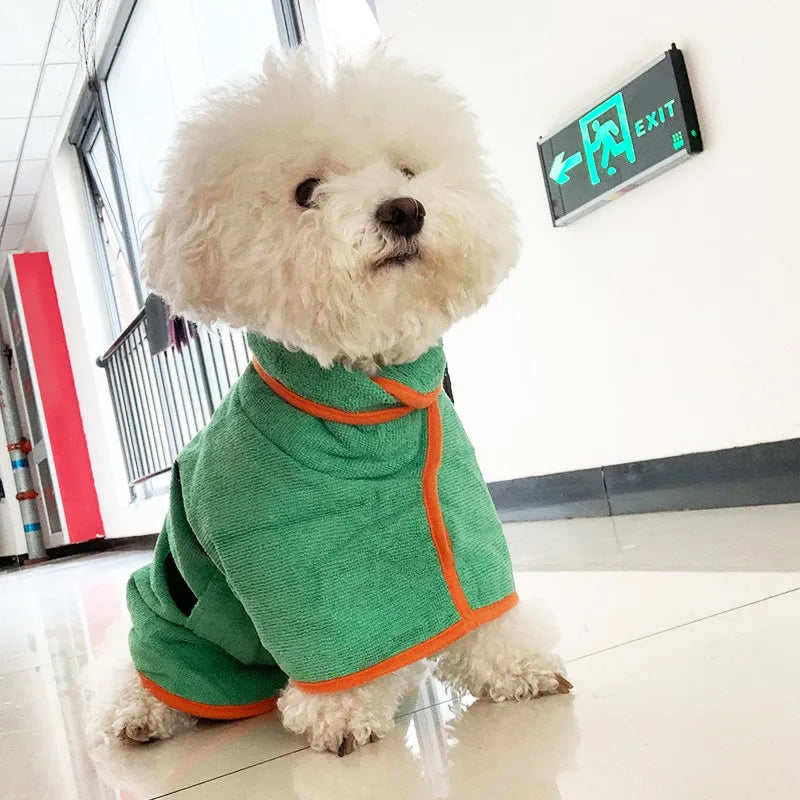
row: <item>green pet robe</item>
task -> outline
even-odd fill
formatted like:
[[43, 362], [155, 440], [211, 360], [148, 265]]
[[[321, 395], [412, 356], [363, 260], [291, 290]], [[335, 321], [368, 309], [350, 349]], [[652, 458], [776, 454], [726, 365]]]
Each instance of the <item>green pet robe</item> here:
[[448, 398], [440, 391], [445, 359], [439, 345], [412, 363], [386, 368], [377, 379], [337, 366], [325, 370], [312, 358], [250, 333], [254, 359], [207, 425], [179, 456], [173, 470], [169, 511], [151, 563], [132, 574], [127, 594], [132, 620], [129, 649], [144, 685], [168, 705], [206, 718], [238, 718], [269, 711], [289, 676], [307, 692], [333, 692], [356, 686], [437, 652], [466, 633], [511, 608], [517, 600], [506, 542], [473, 450]]

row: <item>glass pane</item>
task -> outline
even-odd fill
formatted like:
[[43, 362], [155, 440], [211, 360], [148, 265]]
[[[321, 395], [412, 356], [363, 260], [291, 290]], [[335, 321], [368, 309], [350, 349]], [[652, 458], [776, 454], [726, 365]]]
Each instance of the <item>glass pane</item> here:
[[102, 192], [104, 204], [108, 207], [113, 216], [113, 220], [118, 229], [121, 229], [121, 216], [116, 199], [112, 174], [112, 168], [105, 136], [101, 133], [99, 125], [94, 140], [86, 153], [88, 165], [94, 178]]
[[271, 47], [279, 47], [279, 35], [272, 2], [268, 0], [237, 0], [221, 5], [218, 0], [192, 0], [191, 4], [198, 50], [203, 69], [205, 86], [214, 86], [222, 84], [238, 77], [245, 77], [260, 71], [266, 51]]
[[[27, 434], [30, 441], [35, 445], [42, 439], [42, 433], [39, 415], [34, 393], [33, 384], [26, 352], [22, 337], [20, 317], [10, 278], [5, 284], [3, 291], [8, 314], [13, 342], [13, 350], [14, 358], [19, 375], [22, 389], [22, 405], [27, 415], [28, 427]], [[22, 421], [24, 429], [25, 420], [23, 417]]]
[[39, 416], [34, 394], [33, 384], [25, 347], [20, 343], [14, 349], [14, 357], [17, 362], [23, 394], [23, 403], [26, 410], [29, 423], [29, 430], [30, 440], [34, 445], [42, 439], [42, 434]]
[[62, 528], [55, 495], [55, 489], [53, 483], [51, 473], [46, 459], [38, 463], [39, 486], [51, 535], [60, 532]]
[[380, 30], [374, 15], [366, 0], [311, 0], [315, 3], [325, 51], [337, 57], [346, 57], [352, 54], [360, 54], [366, 52], [377, 43], [380, 37]]
[[216, 0], [138, 0], [107, 80], [111, 106], [130, 201], [139, 239], [149, 216], [159, 205], [158, 189], [164, 160], [181, 116], [193, 102], [197, 101], [206, 87], [259, 72], [267, 48], [281, 46], [272, 3], [268, 0], [231, 0], [223, 4]]
[[114, 181], [107, 139], [98, 124], [94, 133], [94, 139], [91, 144], [84, 152], [86, 159], [86, 163], [102, 198], [103, 204], [111, 215], [111, 219], [116, 229], [116, 239], [121, 238], [122, 224], [122, 216], [114, 187]]
[[123, 328], [136, 316], [140, 309], [140, 305], [134, 278], [118, 235], [116, 226], [112, 224], [110, 216], [101, 198], [96, 196], [95, 202], [100, 231], [110, 278], [119, 317]]
[[19, 345], [23, 342], [22, 335], [21, 326], [16, 299], [11, 280], [9, 277], [4, 286], [4, 294], [10, 325], [13, 342], [15, 346]]

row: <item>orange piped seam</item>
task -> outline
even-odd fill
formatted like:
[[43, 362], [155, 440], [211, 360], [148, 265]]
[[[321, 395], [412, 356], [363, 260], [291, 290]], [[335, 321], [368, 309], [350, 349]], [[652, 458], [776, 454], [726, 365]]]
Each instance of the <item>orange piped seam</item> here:
[[144, 675], [139, 673], [142, 685], [159, 700], [174, 709], [204, 719], [228, 720], [241, 719], [258, 716], [273, 710], [277, 707], [277, 696], [253, 703], [242, 705], [213, 705], [196, 702], [169, 692]]
[[289, 404], [310, 415], [326, 420], [345, 424], [364, 425], [373, 425], [395, 420], [412, 412], [414, 408], [407, 405], [401, 405], [389, 408], [372, 411], [352, 412], [346, 411], [312, 401], [297, 394], [266, 372], [254, 356], [252, 363], [257, 373], [262, 379], [275, 393]]
[[395, 380], [383, 377], [376, 377], [371, 380], [389, 394], [405, 405], [410, 406], [416, 409], [422, 409], [427, 408], [437, 401], [439, 395], [441, 390], [441, 384], [431, 392], [423, 393], [417, 391], [410, 387]]
[[395, 671], [401, 668], [433, 655], [448, 646], [479, 626], [500, 616], [515, 606], [518, 601], [518, 595], [514, 592], [504, 598], [490, 605], [472, 611], [468, 617], [463, 617], [451, 626], [433, 637], [372, 666], [345, 676], [317, 682], [307, 682], [295, 681], [296, 685], [305, 692], [313, 694], [331, 693], [353, 688]]
[[422, 475], [422, 486], [423, 500], [429, 527], [444, 578], [454, 604], [460, 616], [465, 617], [471, 613], [472, 609], [466, 597], [458, 575], [451, 543], [443, 518], [438, 491], [438, 474], [442, 458], [443, 438], [441, 414], [437, 403], [427, 408], [427, 450]]

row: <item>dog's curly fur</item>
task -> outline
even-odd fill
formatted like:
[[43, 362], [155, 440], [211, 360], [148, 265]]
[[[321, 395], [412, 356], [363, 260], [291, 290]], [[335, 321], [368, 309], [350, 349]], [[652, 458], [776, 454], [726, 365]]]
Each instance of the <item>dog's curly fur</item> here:
[[[482, 306], [515, 263], [519, 251], [513, 211], [489, 177], [473, 119], [461, 98], [446, 89], [436, 77], [414, 73], [380, 50], [361, 65], [341, 64], [333, 79], [327, 80], [304, 52], [286, 59], [267, 57], [262, 78], [212, 95], [181, 128], [165, 172], [163, 201], [144, 246], [146, 280], [152, 290], [165, 297], [175, 312], [209, 323], [217, 321], [248, 328], [314, 356], [324, 367], [336, 362], [374, 374], [382, 365], [412, 361], [431, 347], [454, 322]], [[463, 638], [439, 659], [439, 675], [456, 686], [495, 700], [519, 699], [557, 691], [561, 661], [548, 654], [552, 642], [522, 628], [523, 615], [517, 609]], [[307, 695], [290, 683], [278, 704], [287, 728], [306, 735], [314, 748], [334, 751], [386, 735], [402, 695], [415, 681], [415, 667], [409, 667], [359, 688], [330, 695]], [[117, 701], [104, 709], [106, 733], [130, 739], [165, 738], [191, 722], [183, 715], [165, 713], [130, 674]], [[399, 236], [378, 223], [375, 210], [386, 200], [410, 196], [427, 211], [420, 231], [411, 237]], [[297, 203], [296, 188], [309, 178], [318, 180], [306, 208]]]
[[[482, 306], [516, 261], [518, 250], [512, 210], [488, 177], [470, 113], [458, 96], [445, 90], [434, 77], [409, 73], [401, 64], [379, 53], [363, 66], [341, 66], [333, 83], [327, 82], [303, 52], [288, 61], [268, 57], [263, 79], [213, 95], [182, 128], [165, 172], [163, 203], [144, 246], [146, 280], [151, 289], [167, 298], [175, 311], [209, 323], [219, 319], [235, 327], [245, 327], [315, 356], [324, 367], [338, 360], [373, 370], [380, 364], [408, 362], [425, 352], [453, 322]], [[395, 241], [376, 224], [375, 210], [383, 199], [411, 195], [428, 210], [424, 226], [413, 243]], [[312, 209], [302, 209], [295, 201], [295, 188], [308, 177], [320, 179]], [[420, 254], [402, 265], [375, 266], [406, 248]]]

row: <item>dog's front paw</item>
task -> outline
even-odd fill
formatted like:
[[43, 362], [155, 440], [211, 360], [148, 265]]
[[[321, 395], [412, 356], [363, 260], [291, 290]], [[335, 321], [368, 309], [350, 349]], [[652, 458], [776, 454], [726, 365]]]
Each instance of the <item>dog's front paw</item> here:
[[573, 687], [567, 679], [563, 663], [559, 657], [554, 655], [516, 655], [508, 652], [488, 657], [482, 652], [455, 649], [444, 653], [438, 661], [436, 673], [439, 678], [459, 691], [467, 691], [475, 697], [489, 699], [495, 702], [530, 699], [538, 696], [560, 693], [568, 693]]
[[534, 604], [523, 608], [518, 606], [472, 631], [454, 643], [438, 656], [436, 671], [437, 676], [458, 691], [467, 691], [477, 697], [490, 699], [496, 702], [528, 699], [543, 695], [569, 692], [573, 686], [567, 679], [563, 661], [551, 649], [557, 638], [549, 617], [540, 606]]
[[[359, 746], [364, 743], [359, 742], [351, 731], [343, 736], [342, 741], [336, 752], [339, 757], [342, 757], [351, 753]], [[376, 733], [372, 732], [370, 735], [366, 743], [371, 743], [377, 741], [379, 737]]]
[[356, 749], [386, 736], [394, 725], [394, 711], [395, 705], [393, 693], [381, 698], [378, 688], [371, 685], [352, 690], [328, 694], [308, 694], [290, 683], [283, 692], [278, 701], [278, 708], [282, 716], [284, 726], [290, 731], [305, 736], [313, 750], [334, 752], [341, 757], [351, 753]]
[[525, 700], [544, 695], [569, 693], [573, 686], [563, 674], [563, 667], [559, 671], [543, 668], [534, 661], [518, 664], [506, 670], [502, 668], [467, 687], [474, 696], [489, 699], [496, 703], [508, 700]]

